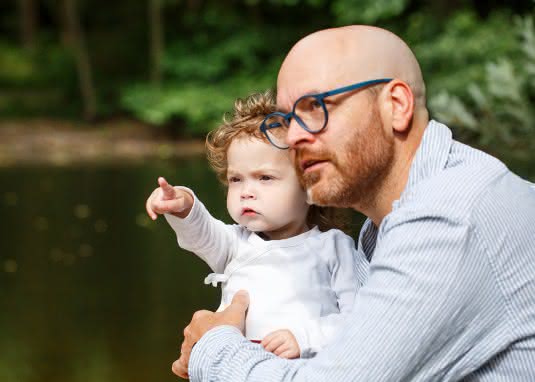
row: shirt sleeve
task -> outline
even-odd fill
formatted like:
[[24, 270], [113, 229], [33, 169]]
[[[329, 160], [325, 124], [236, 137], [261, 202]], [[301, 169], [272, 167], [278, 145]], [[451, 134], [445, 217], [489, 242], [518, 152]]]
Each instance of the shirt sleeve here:
[[[398, 220], [393, 219], [386, 225], [374, 253], [367, 282], [358, 292], [353, 310], [342, 329], [343, 333], [314, 358], [301, 362], [291, 362], [266, 355], [262, 349], [248, 345], [239, 332], [220, 327], [206, 334], [193, 350], [189, 368], [193, 381], [332, 381], [396, 381], [461, 380], [473, 366], [470, 356], [473, 347], [484, 337], [492, 337], [493, 317], [482, 314], [495, 286], [494, 279], [473, 231], [469, 224], [442, 216], [415, 213]], [[461, 370], [453, 367], [464, 356], [470, 363]]]
[[225, 266], [236, 251], [238, 241], [239, 227], [231, 225], [228, 225], [213, 217], [202, 203], [196, 196], [192, 190], [184, 187], [180, 187], [190, 193], [194, 197], [194, 202], [190, 213], [184, 218], [180, 218], [170, 214], [165, 214], [165, 218], [176, 234], [178, 243], [180, 247], [193, 252], [207, 263], [214, 272], [219, 273], [223, 273]]
[[301, 349], [301, 357], [306, 358], [312, 357], [333, 340], [340, 330], [344, 322], [348, 317], [353, 308], [356, 294], [367, 278], [369, 268], [369, 264], [363, 254], [357, 251], [353, 239], [339, 230], [331, 230], [327, 234], [331, 236], [333, 246], [328, 248], [328, 253], [323, 254], [328, 258], [328, 265], [331, 275], [331, 281], [330, 286], [336, 297], [339, 313], [333, 313], [305, 323], [301, 327], [292, 329]]

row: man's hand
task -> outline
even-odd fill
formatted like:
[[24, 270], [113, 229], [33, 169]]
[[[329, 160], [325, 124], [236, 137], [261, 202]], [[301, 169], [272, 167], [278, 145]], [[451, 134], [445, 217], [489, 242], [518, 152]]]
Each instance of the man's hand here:
[[271, 352], [276, 355], [282, 358], [292, 359], [300, 357], [300, 348], [293, 334], [289, 330], [284, 329], [273, 332], [269, 334], [261, 341], [261, 345], [265, 348], [266, 351]]
[[191, 351], [193, 346], [206, 332], [215, 327], [223, 325], [231, 325], [237, 327], [243, 334], [245, 325], [245, 316], [249, 303], [249, 297], [247, 292], [242, 290], [237, 292], [234, 296], [230, 305], [224, 311], [216, 313], [204, 310], [198, 311], [194, 314], [191, 322], [184, 330], [184, 340], [181, 346], [181, 353], [179, 359], [174, 362], [172, 366], [172, 372], [184, 379], [188, 379], [188, 368]]
[[172, 187], [162, 176], [158, 178], [159, 187], [155, 189], [146, 201], [146, 210], [149, 216], [152, 220], [156, 220], [158, 214], [168, 213], [184, 219], [190, 212], [194, 202], [193, 197], [189, 192], [181, 189]]

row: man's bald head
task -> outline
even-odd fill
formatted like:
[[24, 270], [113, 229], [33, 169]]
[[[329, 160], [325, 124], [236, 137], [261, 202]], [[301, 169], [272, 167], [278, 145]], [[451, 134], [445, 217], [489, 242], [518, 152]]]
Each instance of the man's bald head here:
[[[303, 38], [292, 48], [280, 69], [277, 87], [277, 106], [281, 111], [294, 112], [296, 117], [291, 119], [287, 131], [286, 139], [293, 155], [297, 170], [312, 202], [320, 205], [351, 207], [365, 214], [378, 224], [391, 209], [393, 200], [399, 198], [408, 178], [410, 164], [418, 148], [428, 122], [428, 114], [425, 103], [425, 87], [419, 64], [408, 46], [397, 36], [383, 29], [367, 26], [350, 26], [320, 31]], [[293, 111], [294, 103], [304, 95], [320, 93], [362, 82], [392, 77], [390, 82], [371, 86], [366, 90], [336, 94], [326, 98], [322, 110], [305, 103], [299, 103]], [[303, 113], [311, 113], [306, 117], [313, 119], [324, 118], [326, 128], [314, 134], [303, 127]], [[312, 110], [318, 111], [312, 117]]]
[[[406, 82], [410, 87], [414, 96], [416, 109], [425, 107], [425, 86], [419, 65], [414, 55], [408, 46], [396, 35], [383, 29], [369, 26], [357, 25], [319, 31], [307, 36], [298, 42], [290, 51], [281, 67], [278, 80], [279, 96], [278, 101], [281, 107], [285, 108], [300, 95], [316, 91], [322, 91], [366, 80], [381, 78], [395, 78]], [[306, 78], [310, 81], [299, 81]], [[308, 83], [301, 88], [300, 84]]]

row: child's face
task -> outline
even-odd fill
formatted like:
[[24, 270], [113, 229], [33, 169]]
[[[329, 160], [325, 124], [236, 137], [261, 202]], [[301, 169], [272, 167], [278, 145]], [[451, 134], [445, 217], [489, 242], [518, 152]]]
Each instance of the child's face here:
[[227, 208], [234, 221], [254, 232], [262, 232], [271, 239], [282, 239], [297, 235], [307, 230], [306, 218], [309, 207], [306, 202], [306, 192], [301, 188], [287, 150], [281, 150], [256, 138], [243, 137], [232, 140], [227, 153], [228, 168], [227, 173], [228, 186], [227, 203]]

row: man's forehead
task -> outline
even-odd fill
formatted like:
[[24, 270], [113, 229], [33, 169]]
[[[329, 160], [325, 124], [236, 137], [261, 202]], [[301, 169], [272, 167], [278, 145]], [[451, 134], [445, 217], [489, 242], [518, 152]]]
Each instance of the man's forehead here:
[[320, 93], [339, 87], [348, 85], [351, 81], [343, 76], [333, 72], [323, 75], [311, 73], [308, 77], [301, 75], [294, 78], [289, 77], [285, 78], [279, 78], [277, 89], [277, 109], [284, 111], [290, 111], [295, 101], [303, 95]]
[[[295, 101], [300, 97], [306, 94], [311, 94], [323, 92], [338, 87], [347, 85], [355, 75], [353, 68], [346, 63], [349, 62], [348, 55], [342, 55], [335, 49], [325, 49], [322, 54], [316, 50], [309, 52], [302, 49], [288, 56], [283, 64], [279, 73], [277, 85], [277, 107], [284, 109], [290, 109]], [[300, 57], [297, 53], [301, 53], [306, 57]]]

